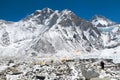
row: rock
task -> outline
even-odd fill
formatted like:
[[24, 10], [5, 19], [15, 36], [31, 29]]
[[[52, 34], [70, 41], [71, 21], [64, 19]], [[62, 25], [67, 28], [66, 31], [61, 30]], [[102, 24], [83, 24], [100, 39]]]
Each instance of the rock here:
[[12, 75], [17, 75], [22, 74], [22, 72], [13, 72]]
[[85, 78], [87, 80], [91, 80], [89, 79], [99, 77], [99, 73], [98, 73], [92, 69], [88, 70], [87, 70], [83, 64], [82, 64], [81, 68], [82, 74]]
[[56, 76], [60, 76], [64, 74], [60, 73], [56, 73], [55, 72]]
[[45, 80], [45, 76], [38, 76], [37, 74], [36, 79], [41, 80]]
[[91, 78], [93, 79], [89, 79], [92, 80], [111, 80], [108, 78]]
[[91, 71], [87, 71], [87, 72], [83, 74], [85, 78], [89, 80], [89, 79], [94, 78], [99, 76], [100, 75], [96, 72]]
[[16, 69], [13, 67], [9, 67], [6, 71], [7, 73], [13, 75], [18, 75], [23, 73], [21, 72], [20, 72]]
[[5, 75], [0, 75], [0, 80], [7, 80]]
[[104, 59], [104, 61], [106, 61], [112, 63], [113, 61], [113, 59]]
[[14, 63], [14, 60], [9, 60], [7, 65], [9, 66], [11, 63]]

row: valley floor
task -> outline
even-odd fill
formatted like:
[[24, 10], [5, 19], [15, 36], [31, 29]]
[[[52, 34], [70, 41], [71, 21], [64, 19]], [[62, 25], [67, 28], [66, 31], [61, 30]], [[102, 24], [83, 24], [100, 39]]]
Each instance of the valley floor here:
[[10, 57], [12, 58], [6, 58], [0, 59], [0, 80], [120, 80], [120, 64], [118, 63], [116, 63], [116, 64], [112, 62], [112, 59], [106, 59], [102, 60], [105, 62], [105, 69], [101, 69], [100, 64], [100, 59], [93, 58], [87, 59], [71, 59], [63, 58], [59, 59], [47, 58], [30, 57], [26, 57], [20, 58]]

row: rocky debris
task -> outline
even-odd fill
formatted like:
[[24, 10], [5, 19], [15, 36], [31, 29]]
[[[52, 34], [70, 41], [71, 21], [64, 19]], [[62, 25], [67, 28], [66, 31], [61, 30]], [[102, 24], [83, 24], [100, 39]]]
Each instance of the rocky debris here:
[[[65, 60], [58, 63], [54, 63], [56, 62], [55, 60], [49, 61], [44, 64], [42, 64], [44, 60], [38, 61], [42, 63], [41, 64], [37, 63], [31, 63], [31, 61], [24, 62], [26, 61], [24, 60], [23, 62], [15, 61], [14, 62], [15, 65], [14, 66], [6, 66], [8, 67], [1, 71], [0, 72], [0, 80], [109, 80], [113, 79], [118, 80], [120, 79], [120, 72], [119, 64], [115, 64], [108, 60], [104, 60], [106, 61], [105, 65], [105, 69], [102, 70], [100, 67], [100, 61], [97, 59], [87, 59], [81, 60], [83, 59], [78, 60], [78, 59], [76, 60]], [[14, 61], [9, 61], [8, 59], [8, 62], [12, 62]], [[15, 63], [18, 62], [20, 63]], [[5, 64], [7, 65], [7, 63]]]

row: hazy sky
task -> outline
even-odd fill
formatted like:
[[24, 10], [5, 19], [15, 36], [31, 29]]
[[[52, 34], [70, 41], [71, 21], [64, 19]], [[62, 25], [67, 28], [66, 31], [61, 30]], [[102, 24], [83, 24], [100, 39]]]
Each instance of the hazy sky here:
[[54, 10], [59, 10], [68, 9], [72, 11], [77, 15], [82, 18], [87, 19], [89, 19], [96, 14], [102, 15], [112, 20], [120, 23], [120, 0], [0, 0], [0, 19], [2, 19], [12, 21], [17, 21], [23, 18], [32, 13], [36, 10], [46, 8], [44, 7], [48, 7]]

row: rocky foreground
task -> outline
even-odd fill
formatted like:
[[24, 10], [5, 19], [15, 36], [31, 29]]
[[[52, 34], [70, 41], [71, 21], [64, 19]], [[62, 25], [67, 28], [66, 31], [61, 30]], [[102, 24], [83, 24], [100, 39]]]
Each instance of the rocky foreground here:
[[101, 69], [100, 64], [100, 60], [96, 59], [79, 59], [75, 60], [73, 59], [69, 59], [65, 58], [56, 60], [52, 59], [46, 60], [48, 59], [41, 59], [31, 58], [27, 59], [23, 58], [23, 60], [21, 60], [18, 58], [5, 58], [0, 60], [0, 80], [120, 80], [120, 65], [118, 64], [114, 64], [111, 59], [108, 59], [104, 60], [105, 64], [105, 70]]

